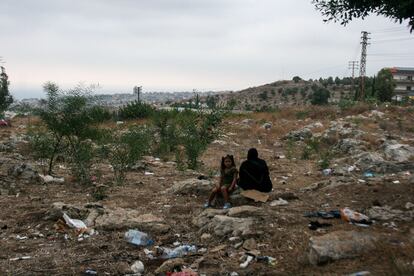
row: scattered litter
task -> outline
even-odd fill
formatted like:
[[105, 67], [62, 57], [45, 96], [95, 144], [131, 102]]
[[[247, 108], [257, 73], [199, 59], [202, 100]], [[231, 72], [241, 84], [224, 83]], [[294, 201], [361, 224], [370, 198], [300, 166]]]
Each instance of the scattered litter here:
[[391, 182], [394, 184], [399, 184], [401, 182], [398, 180], [396, 180]]
[[360, 271], [362, 272], [358, 272], [347, 275], [349, 276], [363, 276], [372, 274], [368, 271]]
[[202, 254], [207, 252], [208, 251], [207, 248], [202, 248], [198, 250], [199, 251], [197, 252]]
[[146, 172], [148, 171], [144, 172], [144, 175], [154, 175], [154, 173], [152, 172]]
[[84, 271], [84, 275], [97, 275], [98, 274], [96, 270], [88, 269]]
[[385, 227], [392, 228], [392, 229], [396, 229], [397, 228], [397, 224], [396, 226], [395, 222], [391, 221], [393, 222], [387, 223], [389, 222], [383, 223], [384, 228]]
[[329, 227], [333, 225], [329, 223], [321, 223], [318, 221], [310, 221], [308, 225], [308, 228], [311, 230], [316, 230], [320, 228], [327, 227]]
[[255, 258], [258, 260], [256, 261], [261, 262], [265, 262], [270, 265], [275, 266], [276, 264], [276, 259], [272, 257], [268, 256], [259, 256]]
[[245, 190], [241, 192], [241, 195], [247, 198], [253, 199], [256, 203], [257, 202], [259, 201], [264, 203], [265, 202], [269, 199], [269, 194], [265, 193], [255, 190]]
[[246, 268], [254, 258], [253, 256], [247, 255], [247, 257], [246, 261], [241, 264], [240, 263], [240, 268]]
[[322, 172], [324, 176], [328, 176], [332, 174], [333, 173], [333, 169], [330, 168], [322, 170]]
[[29, 237], [25, 236], [16, 235], [16, 239], [19, 240], [24, 240], [29, 239], [27, 238]]
[[277, 199], [279, 200], [275, 200], [270, 203], [270, 205], [271, 207], [280, 206], [288, 205], [288, 201], [285, 200], [281, 198]]
[[374, 177], [374, 173], [370, 172], [365, 172], [363, 175], [363, 176], [368, 178], [373, 177]]
[[277, 154], [276, 159], [284, 159], [287, 157], [284, 155], [278, 155]]
[[215, 253], [221, 251], [227, 247], [226, 245], [221, 245], [217, 246], [210, 250], [211, 253]]
[[129, 230], [124, 234], [126, 241], [137, 246], [149, 246], [153, 245], [154, 241], [149, 237], [149, 235], [143, 232], [136, 230]]
[[355, 224], [359, 224], [357, 225], [359, 226], [363, 225], [364, 226], [372, 224], [372, 222], [369, 218], [369, 217], [361, 213], [354, 211], [347, 207], [340, 209], [340, 211], [342, 220]]
[[304, 215], [304, 217], [318, 217], [326, 219], [339, 218], [341, 218], [341, 212], [338, 210], [333, 210], [331, 211], [320, 211], [306, 212]]
[[125, 123], [122, 121], [117, 121], [116, 123], [117, 125], [121, 125]]
[[182, 245], [173, 249], [164, 247], [157, 247], [157, 256], [160, 256], [160, 258], [165, 259], [179, 258], [187, 255], [190, 253], [197, 253], [197, 249], [196, 246], [192, 245]]
[[23, 257], [19, 257], [8, 259], [11, 261], [26, 260], [33, 258], [30, 256], [21, 256]]
[[353, 172], [356, 168], [356, 166], [349, 166], [347, 169], [348, 173]]
[[230, 276], [238, 276], [240, 275], [236, 272], [232, 272], [231, 271]]
[[131, 267], [131, 269], [134, 273], [138, 273], [140, 274], [144, 273], [145, 269], [144, 264], [140, 261], [135, 261]]
[[65, 213], [63, 213], [63, 217], [66, 223], [69, 227], [74, 228], [81, 232], [85, 232], [87, 229], [87, 227], [83, 221], [76, 219], [72, 219]]

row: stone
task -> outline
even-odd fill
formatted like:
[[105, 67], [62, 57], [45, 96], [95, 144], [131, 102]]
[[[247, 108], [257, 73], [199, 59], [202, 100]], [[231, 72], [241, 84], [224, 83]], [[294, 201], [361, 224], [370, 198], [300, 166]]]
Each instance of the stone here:
[[414, 217], [414, 211], [405, 211], [394, 209], [393, 209], [389, 206], [374, 206], [369, 209], [368, 208], [367, 215], [371, 218], [369, 219], [376, 220], [385, 221], [387, 220], [412, 221]]
[[37, 181], [40, 179], [37, 171], [33, 169], [31, 165], [23, 163], [24, 164], [15, 165], [9, 168], [8, 173], [8, 175], [18, 178], [26, 180], [33, 180]]
[[354, 231], [338, 231], [330, 233], [321, 236], [310, 238], [308, 257], [309, 262], [314, 265], [320, 265], [328, 262], [342, 259], [355, 258], [366, 252], [368, 252], [375, 249], [375, 243], [377, 239], [372, 233], [365, 233]]
[[235, 217], [254, 216], [255, 216], [259, 215], [262, 211], [262, 209], [257, 207], [246, 205], [242, 206], [240, 206], [234, 207], [230, 209], [229, 210], [227, 214], [228, 216]]
[[57, 183], [59, 184], [64, 183], [64, 178], [62, 177], [63, 178], [54, 177], [50, 175], [45, 175], [39, 174], [39, 176], [42, 182], [45, 183]]
[[83, 220], [84, 219], [89, 215], [89, 210], [86, 209], [81, 207], [70, 204], [66, 204], [62, 202], [57, 202], [53, 203], [50, 210], [46, 213], [45, 220], [51, 220], [55, 221], [63, 217], [63, 213], [66, 213], [70, 218]]
[[207, 180], [200, 180], [196, 178], [192, 179], [188, 179], [183, 181], [175, 181], [172, 187], [167, 190], [167, 192], [177, 194], [190, 194], [203, 195], [207, 194], [212, 190], [213, 186], [211, 181]]
[[250, 239], [245, 240], [243, 244], [243, 249], [250, 251], [258, 249], [257, 248], [257, 244], [255, 239], [254, 238], [250, 238]]
[[245, 119], [240, 122], [245, 125], [250, 125], [254, 124], [255, 121], [252, 119]]
[[363, 152], [366, 148], [367, 143], [363, 141], [352, 138], [344, 138], [346, 139], [341, 139], [333, 148], [343, 153], [356, 154]]
[[405, 204], [405, 208], [408, 209], [410, 209], [414, 207], [414, 204], [410, 202], [408, 202]]
[[305, 127], [305, 128], [298, 130], [289, 132], [288, 134], [284, 136], [285, 141], [286, 140], [301, 141], [311, 138], [313, 136], [312, 131], [308, 128]]
[[283, 206], [288, 205], [288, 201], [287, 201], [283, 199], [279, 198], [278, 200], [273, 200], [270, 204], [271, 207], [279, 206]]
[[414, 147], [411, 146], [406, 144], [400, 144], [393, 140], [389, 141], [387, 141], [384, 146], [384, 153], [387, 158], [394, 161], [401, 162], [406, 162], [412, 160], [413, 157], [414, 159]]
[[204, 211], [192, 220], [192, 224], [198, 227], [201, 227], [209, 223], [212, 218], [217, 215], [223, 215], [227, 213], [228, 211], [228, 209], [214, 209], [210, 208], [205, 210]]
[[366, 171], [381, 172], [381, 168], [385, 161], [381, 155], [377, 152], [364, 152], [353, 157], [358, 161], [355, 162], [355, 166], [359, 168], [362, 171]]
[[237, 218], [220, 215], [216, 215], [204, 228], [206, 228], [214, 232], [215, 235], [220, 236], [224, 236], [229, 234], [235, 236], [244, 236], [248, 235], [253, 234], [253, 227], [256, 221], [252, 218]]
[[142, 231], [161, 232], [167, 231], [169, 227], [162, 223], [163, 219], [152, 214], [151, 213], [143, 214], [137, 210], [131, 209], [117, 208], [112, 209], [105, 209], [104, 214], [95, 219], [95, 227], [99, 229], [107, 230], [124, 229], [136, 228]]
[[210, 240], [212, 237], [212, 235], [207, 233], [205, 233], [199, 238], [203, 241]]
[[158, 275], [165, 275], [165, 273], [169, 272], [174, 271], [174, 268], [180, 268], [185, 265], [185, 263], [184, 259], [180, 258], [174, 258], [176, 259], [171, 259], [164, 262], [160, 267], [155, 270], [155, 274]]
[[131, 269], [131, 270], [134, 274], [135, 273], [143, 274], [145, 270], [144, 264], [140, 261], [136, 261], [132, 264]]

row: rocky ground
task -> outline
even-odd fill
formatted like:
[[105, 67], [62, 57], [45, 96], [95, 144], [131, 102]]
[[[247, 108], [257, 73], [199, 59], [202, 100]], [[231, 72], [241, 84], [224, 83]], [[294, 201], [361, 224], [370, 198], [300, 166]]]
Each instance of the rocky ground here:
[[[0, 159], [0, 242], [0, 275], [11, 275], [124, 275], [128, 274], [161, 275], [178, 270], [192, 271], [196, 275], [346, 275], [367, 270], [372, 275], [414, 275], [414, 144], [413, 109], [393, 107], [374, 110], [363, 107], [341, 112], [331, 108], [288, 109], [273, 113], [260, 113], [230, 116], [222, 125], [223, 134], [213, 142], [202, 158], [203, 165], [199, 171], [178, 171], [175, 163], [148, 156], [130, 172], [125, 186], [109, 186], [106, 191], [107, 197], [98, 201], [94, 199], [98, 188], [81, 186], [72, 180], [64, 164], [60, 164], [55, 174], [65, 179], [38, 179], [39, 164], [29, 156], [24, 139], [27, 125], [31, 123], [28, 118], [14, 119], [12, 128], [1, 128]], [[204, 210], [202, 206], [214, 181], [221, 155], [234, 154], [238, 166], [242, 162], [249, 147], [256, 147], [269, 166], [274, 188], [267, 203], [255, 202], [236, 193], [232, 198], [233, 208], [222, 211], [219, 199], [216, 208]], [[366, 215], [374, 222], [367, 227], [350, 223], [338, 218], [327, 219], [303, 216], [308, 212], [338, 210], [345, 207]], [[312, 152], [304, 158], [304, 152], [312, 137], [325, 141], [318, 150], [329, 152], [330, 170], [320, 171], [320, 152]], [[198, 251], [167, 261], [156, 254], [164, 247], [174, 248], [180, 245], [195, 245]], [[137, 229], [150, 235], [155, 244], [145, 247], [138, 247], [128, 243], [123, 236], [130, 229]], [[69, 229], [63, 219], [63, 213], [74, 219], [80, 219], [89, 227], [86, 232]], [[110, 184], [111, 176], [109, 164], [97, 164], [104, 173], [98, 180], [99, 184]], [[312, 231], [307, 225], [312, 221], [332, 224]], [[252, 262], [243, 269], [240, 265], [253, 255]]]

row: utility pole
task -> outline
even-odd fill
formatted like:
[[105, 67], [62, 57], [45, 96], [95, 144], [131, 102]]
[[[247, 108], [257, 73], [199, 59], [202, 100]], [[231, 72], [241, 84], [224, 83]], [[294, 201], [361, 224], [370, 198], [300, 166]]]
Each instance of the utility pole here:
[[360, 100], [364, 101], [365, 99], [365, 86], [366, 66], [367, 45], [369, 45], [368, 40], [371, 39], [367, 36], [371, 33], [369, 33], [365, 31], [361, 31], [362, 35], [361, 39], [362, 39], [361, 43], [362, 47], [361, 53], [360, 68], [360, 92], [359, 96]]
[[137, 95], [137, 100], [139, 104], [140, 102], [140, 95], [142, 91], [142, 86], [135, 86], [133, 89], [133, 93]]
[[355, 95], [354, 97], [357, 98], [355, 88], [355, 69], [359, 66], [359, 62], [357, 61], [349, 61], [349, 67], [347, 68], [352, 70], [352, 80], [351, 78], [352, 84], [352, 91], [353, 91]]

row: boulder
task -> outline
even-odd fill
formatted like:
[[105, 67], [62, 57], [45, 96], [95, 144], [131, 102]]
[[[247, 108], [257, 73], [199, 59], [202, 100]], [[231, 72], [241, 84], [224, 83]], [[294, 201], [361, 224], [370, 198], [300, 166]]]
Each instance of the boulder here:
[[185, 263], [184, 259], [180, 258], [174, 258], [176, 259], [171, 259], [164, 262], [159, 268], [155, 270], [155, 274], [158, 275], [164, 275], [168, 272], [170, 272], [174, 271], [174, 268], [179, 268], [181, 269], [185, 264]]
[[310, 238], [308, 257], [309, 262], [314, 265], [320, 265], [332, 261], [350, 258], [355, 258], [361, 255], [361, 254], [375, 249], [376, 238], [370, 233], [365, 233], [354, 231], [337, 231], [321, 236]]
[[364, 152], [353, 157], [357, 160], [354, 164], [362, 171], [368, 171], [368, 170], [377, 172], [381, 172], [384, 162], [386, 162], [381, 155], [377, 152]]
[[169, 230], [169, 226], [162, 223], [163, 219], [152, 214], [151, 213], [143, 214], [137, 210], [131, 209], [117, 208], [112, 209], [106, 209], [104, 214], [95, 219], [95, 227], [98, 229], [110, 230], [132, 228], [136, 228], [142, 231], [147, 231], [153, 233], [164, 233]]
[[188, 179], [183, 181], [175, 181], [172, 187], [167, 190], [167, 192], [177, 194], [191, 194], [204, 195], [209, 193], [213, 187], [211, 181], [207, 180], [200, 180], [196, 178], [192, 179]]
[[234, 207], [230, 209], [229, 210], [227, 214], [227, 215], [233, 217], [240, 217], [253, 216], [257, 216], [261, 214], [262, 213], [262, 209], [257, 207], [246, 205], [242, 206]]
[[284, 139], [296, 141], [301, 141], [312, 137], [313, 136], [312, 131], [308, 128], [305, 127], [305, 128], [298, 130], [289, 132], [288, 134], [284, 136]]
[[335, 146], [334, 148], [339, 151], [343, 153], [357, 154], [364, 150], [367, 143], [363, 141], [352, 138], [344, 138], [346, 139], [341, 139]]
[[201, 227], [209, 223], [212, 218], [217, 215], [223, 215], [227, 213], [229, 211], [225, 209], [212, 209], [210, 208], [205, 210], [192, 220], [192, 224], [198, 227]]
[[385, 221], [387, 220], [412, 221], [414, 217], [414, 211], [405, 211], [394, 209], [393, 209], [389, 206], [374, 206], [368, 210], [367, 215], [371, 218], [369, 219], [376, 220]]
[[87, 218], [89, 214], [89, 210], [85, 208], [77, 206], [70, 204], [66, 204], [62, 202], [56, 202], [54, 203], [53, 203], [50, 210], [46, 213], [45, 220], [51, 220], [55, 221], [63, 217], [63, 213], [66, 213], [70, 218], [83, 220], [83, 219]]
[[406, 144], [400, 144], [393, 140], [389, 141], [387, 141], [384, 146], [384, 153], [386, 157], [387, 158], [393, 161], [402, 162], [406, 162], [412, 160], [413, 157], [414, 159], [414, 147], [411, 146]]
[[33, 180], [38, 181], [40, 180], [39, 175], [39, 173], [35, 170], [33, 169], [31, 165], [23, 163], [24, 164], [13, 165], [15, 166], [10, 167], [8, 171], [8, 175], [18, 178], [26, 180]]
[[224, 236], [229, 234], [235, 236], [244, 236], [248, 235], [253, 234], [253, 227], [256, 221], [252, 218], [237, 218], [221, 215], [217, 215], [204, 227], [214, 232], [218, 236]]
[[272, 128], [272, 124], [268, 122], [267, 122], [263, 124], [262, 127], [263, 129], [270, 130]]

